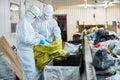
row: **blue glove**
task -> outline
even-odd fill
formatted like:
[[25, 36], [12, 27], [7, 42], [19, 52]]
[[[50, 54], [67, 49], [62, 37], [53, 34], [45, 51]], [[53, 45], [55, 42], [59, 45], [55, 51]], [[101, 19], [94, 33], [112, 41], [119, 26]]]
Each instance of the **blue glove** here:
[[45, 45], [43, 44], [45, 44], [45, 40], [40, 40], [39, 44]]
[[45, 41], [49, 43], [51, 43], [51, 41], [47, 39]]
[[46, 39], [47, 40], [40, 40], [39, 44], [45, 45], [49, 45], [50, 43], [50, 41]]

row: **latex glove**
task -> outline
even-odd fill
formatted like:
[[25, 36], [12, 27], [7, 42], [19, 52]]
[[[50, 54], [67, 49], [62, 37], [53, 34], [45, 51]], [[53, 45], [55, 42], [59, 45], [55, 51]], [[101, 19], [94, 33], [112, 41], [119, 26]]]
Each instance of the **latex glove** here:
[[51, 41], [47, 39], [45, 41], [49, 43], [51, 43]]
[[40, 40], [39, 44], [45, 45], [49, 45], [50, 43], [45, 40]]

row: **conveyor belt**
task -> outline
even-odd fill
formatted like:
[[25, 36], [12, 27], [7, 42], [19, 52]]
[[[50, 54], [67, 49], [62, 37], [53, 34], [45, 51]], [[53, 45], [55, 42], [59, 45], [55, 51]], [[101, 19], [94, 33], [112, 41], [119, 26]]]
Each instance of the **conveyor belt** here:
[[92, 58], [91, 51], [89, 45], [89, 40], [88, 42], [87, 38], [85, 38], [85, 62], [86, 70], [87, 80], [97, 80], [96, 77], [95, 69], [94, 68], [91, 63], [92, 63]]

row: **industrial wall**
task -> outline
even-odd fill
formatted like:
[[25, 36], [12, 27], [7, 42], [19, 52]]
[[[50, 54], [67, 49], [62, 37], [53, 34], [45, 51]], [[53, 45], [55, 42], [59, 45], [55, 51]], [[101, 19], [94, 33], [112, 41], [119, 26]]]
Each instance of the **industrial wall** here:
[[[68, 40], [72, 40], [72, 35], [77, 32], [77, 27], [76, 29], [77, 23], [78, 20], [81, 25], [82, 25], [84, 21], [85, 26], [86, 25], [97, 24], [106, 24], [106, 21], [108, 21], [108, 24], [111, 25], [112, 25], [112, 21], [117, 21], [119, 20], [120, 22], [120, 13], [119, 15], [120, 11], [120, 6], [114, 6], [116, 7], [105, 8], [103, 7], [99, 8], [101, 7], [91, 8], [87, 8], [75, 7], [61, 8], [55, 9], [55, 14], [66, 14], [67, 16], [67, 28]], [[95, 14], [95, 18], [94, 19], [93, 14]]]

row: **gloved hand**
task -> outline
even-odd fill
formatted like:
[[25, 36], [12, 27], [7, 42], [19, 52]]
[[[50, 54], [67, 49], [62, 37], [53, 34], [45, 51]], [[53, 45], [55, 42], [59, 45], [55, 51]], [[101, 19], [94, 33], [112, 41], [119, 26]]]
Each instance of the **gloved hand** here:
[[51, 43], [51, 41], [47, 39], [45, 41], [49, 43]]
[[49, 45], [50, 43], [50, 41], [48, 40], [40, 40], [39, 44], [45, 45]]

